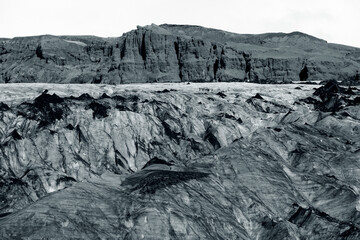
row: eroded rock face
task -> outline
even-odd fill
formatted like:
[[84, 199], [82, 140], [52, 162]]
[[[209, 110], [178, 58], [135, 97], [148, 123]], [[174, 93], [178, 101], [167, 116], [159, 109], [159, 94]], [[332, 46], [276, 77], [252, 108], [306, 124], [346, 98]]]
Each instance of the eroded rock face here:
[[[5, 85], [1, 95], [0, 126], [1, 130], [0, 147], [0, 235], [2, 239], [28, 238], [32, 239], [47, 238], [190, 239], [360, 239], [359, 198], [359, 182], [360, 136], [359, 105], [355, 100], [359, 95], [359, 90], [353, 87], [350, 100], [354, 102], [331, 113], [318, 108], [310, 101], [299, 101], [313, 95], [315, 101], [323, 101], [312, 93], [338, 94], [330, 84], [314, 90], [312, 85], [272, 85], [265, 88], [261, 85], [242, 83], [193, 84], [164, 85], [120, 86], [90, 85], [38, 85], [30, 86]], [[26, 90], [29, 99], [16, 98], [12, 93]]]
[[[9, 39], [0, 41], [0, 82], [8, 83], [15, 82], [86, 83], [108, 83], [112, 84], [156, 82], [223, 82], [246, 81], [262, 83], [285, 83], [297, 80], [329, 80], [333, 79], [348, 81], [355, 76], [356, 70], [360, 69], [359, 49], [345, 46], [330, 44], [323, 40], [298, 32], [287, 34], [280, 33], [253, 35], [245, 35], [237, 34], [194, 26], [172, 25], [152, 25], [138, 28], [125, 34], [118, 38], [101, 38], [90, 36], [41, 36]], [[304, 62], [307, 63], [306, 78], [301, 74]]]
[[319, 100], [310, 97], [301, 100], [304, 102], [314, 104], [315, 109], [326, 112], [333, 112], [333, 113], [350, 106], [355, 106], [359, 105], [360, 99], [358, 95], [352, 90], [358, 90], [355, 88], [351, 88], [350, 86], [346, 89], [340, 86], [338, 82], [334, 80], [328, 81], [325, 85], [317, 89], [316, 90], [313, 95], [321, 99]]

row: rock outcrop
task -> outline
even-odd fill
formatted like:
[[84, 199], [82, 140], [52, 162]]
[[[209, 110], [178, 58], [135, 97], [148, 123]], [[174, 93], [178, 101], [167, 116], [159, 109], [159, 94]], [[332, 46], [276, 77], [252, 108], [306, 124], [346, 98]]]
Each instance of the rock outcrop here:
[[324, 86], [319, 87], [314, 93], [313, 95], [318, 97], [320, 100], [309, 97], [300, 100], [307, 103], [314, 104], [315, 109], [326, 112], [332, 112], [334, 113], [340, 110], [350, 106], [354, 106], [358, 105], [360, 101], [360, 98], [353, 90], [357, 88], [351, 88], [350, 86], [346, 89], [340, 86], [338, 82], [333, 80], [327, 82]]
[[298, 80], [305, 61], [309, 81], [318, 80], [336, 80], [347, 81], [355, 76], [356, 70], [360, 69], [360, 50], [356, 48], [332, 44], [308, 35], [298, 32], [288, 34], [274, 33], [255, 35], [237, 34], [211, 29], [194, 26], [174, 25], [152, 25], [138, 28], [118, 38], [101, 38], [90, 36], [53, 36], [49, 35], [9, 39], [3, 39], [0, 43], [0, 82], [8, 83], [15, 82], [86, 83], [108, 83], [112, 84], [156, 82], [212, 82], [247, 81], [263, 83], [282, 83]]
[[[342, 88], [330, 83], [317, 89], [314, 96], [313, 85], [269, 85], [265, 90], [262, 85], [246, 83], [180, 84], [117, 85], [78, 85], [26, 84], [22, 86], [11, 84], [4, 85], [0, 98], [0, 239], [66, 239], [70, 238], [105, 239], [360, 239], [359, 175], [360, 146], [359, 89], [352, 88], [353, 95], [343, 92]], [[339, 94], [349, 103], [331, 112], [308, 101], [300, 101], [311, 97], [320, 104]]]

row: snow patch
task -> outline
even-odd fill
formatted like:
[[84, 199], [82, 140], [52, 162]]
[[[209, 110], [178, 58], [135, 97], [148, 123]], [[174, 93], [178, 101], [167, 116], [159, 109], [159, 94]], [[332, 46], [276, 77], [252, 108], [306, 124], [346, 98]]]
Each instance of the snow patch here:
[[83, 42], [77, 41], [67, 40], [63, 40], [69, 43], [71, 43], [79, 45], [84, 47], [88, 45]]

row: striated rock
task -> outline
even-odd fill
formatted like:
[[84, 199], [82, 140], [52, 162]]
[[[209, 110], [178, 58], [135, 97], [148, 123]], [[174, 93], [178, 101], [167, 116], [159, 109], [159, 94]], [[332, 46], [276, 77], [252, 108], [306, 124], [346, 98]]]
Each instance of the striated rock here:
[[[359, 191], [359, 169], [360, 129], [358, 100], [360, 92], [355, 88], [352, 95], [344, 93], [331, 83], [314, 90], [312, 85], [302, 84], [300, 89], [284, 84], [262, 86], [249, 83], [190, 83], [171, 84], [171, 91], [168, 84], [120, 85], [116, 86], [94, 85], [62, 85], [56, 84], [26, 85], [3, 84], [0, 99], [10, 108], [0, 113], [0, 239], [66, 239], [70, 238], [93, 239], [330, 239], [360, 239]], [[324, 94], [323, 100], [334, 94], [344, 94], [347, 105], [331, 113], [316, 108], [311, 101], [324, 101], [313, 92]], [[22, 97], [26, 91], [26, 98], [5, 98], [15, 90]], [[60, 109], [64, 111], [55, 118], [48, 117]], [[299, 99], [309, 99], [305, 103]]]
[[170, 166], [174, 165], [170, 163], [169, 163], [166, 161], [162, 159], [155, 157], [151, 159], [145, 164], [145, 165], [142, 169], [146, 168], [152, 165], [157, 164], [155, 165], [160, 164]]

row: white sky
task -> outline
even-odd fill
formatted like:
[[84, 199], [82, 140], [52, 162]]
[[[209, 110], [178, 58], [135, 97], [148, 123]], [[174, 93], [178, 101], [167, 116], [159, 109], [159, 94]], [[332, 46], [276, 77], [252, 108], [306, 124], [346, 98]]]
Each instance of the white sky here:
[[30, 36], [43, 34], [62, 35], [95, 35], [103, 37], [117, 37], [128, 31], [135, 29], [137, 25], [143, 26], [154, 23], [159, 25], [165, 23], [198, 25], [206, 27], [210, 27], [238, 33], [292, 32], [293, 31], [300, 31], [324, 39], [331, 42], [360, 47], [360, 0], [227, 0], [129, 0], [125, 1], [107, 0], [96, 1], [90, 0], [0, 0], [0, 37]]

